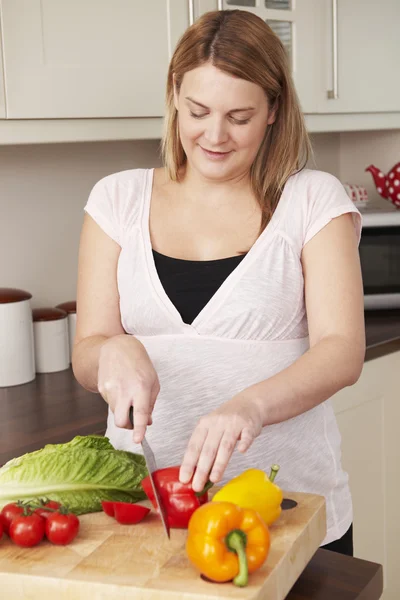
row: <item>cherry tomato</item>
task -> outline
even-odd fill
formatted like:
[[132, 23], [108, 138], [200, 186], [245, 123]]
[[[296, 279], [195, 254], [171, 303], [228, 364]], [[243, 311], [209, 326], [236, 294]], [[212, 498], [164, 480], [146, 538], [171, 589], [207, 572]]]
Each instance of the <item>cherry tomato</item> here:
[[[1, 540], [3, 533], [3, 522], [1, 518], [0, 517], [0, 540]], [[0, 516], [1, 517], [1, 514]]]
[[24, 511], [24, 507], [22, 503], [17, 502], [15, 503], [10, 503], [4, 506], [1, 512], [2, 521], [3, 525], [3, 528], [6, 533], [9, 533], [10, 524], [14, 518], [22, 515]]
[[75, 538], [78, 533], [80, 523], [78, 517], [72, 513], [66, 513], [57, 511], [48, 515], [47, 519], [45, 521], [45, 533], [48, 540], [52, 543], [58, 545], [65, 545], [70, 543]]
[[60, 508], [61, 504], [55, 501], [49, 500], [47, 501], [41, 501], [40, 506], [41, 507], [36, 508], [34, 512], [40, 516], [46, 519], [52, 512], [52, 510], [46, 510], [46, 508], [57, 510]]
[[9, 529], [9, 533], [10, 537], [17, 545], [25, 547], [30, 547], [38, 544], [44, 538], [45, 524], [45, 519], [34, 513], [30, 513], [15, 517], [11, 522]]

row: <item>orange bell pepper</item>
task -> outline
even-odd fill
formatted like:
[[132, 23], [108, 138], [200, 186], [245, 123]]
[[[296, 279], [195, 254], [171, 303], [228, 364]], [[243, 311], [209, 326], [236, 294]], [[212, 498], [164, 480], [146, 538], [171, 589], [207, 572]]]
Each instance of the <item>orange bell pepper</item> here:
[[189, 560], [207, 578], [216, 582], [226, 582], [233, 579], [234, 584], [241, 587], [248, 584], [248, 574], [257, 570], [264, 562], [268, 556], [270, 545], [270, 534], [267, 526], [257, 512], [251, 509], [246, 509], [229, 502], [210, 502], [203, 505], [194, 512], [189, 522], [186, 549]]

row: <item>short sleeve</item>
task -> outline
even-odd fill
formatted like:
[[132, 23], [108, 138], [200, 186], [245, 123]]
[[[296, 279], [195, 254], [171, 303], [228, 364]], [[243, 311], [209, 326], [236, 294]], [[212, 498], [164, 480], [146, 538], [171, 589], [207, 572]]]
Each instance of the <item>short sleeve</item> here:
[[96, 183], [92, 189], [84, 209], [84, 211], [92, 217], [98, 225], [102, 228], [104, 232], [116, 242], [121, 245], [120, 239], [121, 239], [116, 212], [116, 204], [112, 196], [112, 186], [110, 187], [110, 177], [105, 177]]
[[309, 171], [306, 184], [306, 202], [303, 203], [303, 209], [305, 213], [302, 220], [304, 226], [303, 237], [303, 246], [309, 241], [333, 219], [347, 213], [351, 213], [358, 242], [360, 241], [362, 224], [361, 214], [347, 194], [344, 187], [338, 179], [331, 174], [320, 171]]

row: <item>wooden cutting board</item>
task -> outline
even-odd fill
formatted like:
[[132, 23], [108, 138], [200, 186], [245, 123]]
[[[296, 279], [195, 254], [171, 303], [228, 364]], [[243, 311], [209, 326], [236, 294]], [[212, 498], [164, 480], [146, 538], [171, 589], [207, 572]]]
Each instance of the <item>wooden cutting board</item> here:
[[167, 539], [158, 516], [155, 512], [150, 513], [142, 523], [135, 525], [121, 525], [103, 513], [94, 513], [80, 517], [81, 527], [77, 538], [68, 546], [53, 546], [47, 540], [32, 548], [20, 548], [4, 536], [0, 542], [0, 596], [2, 600], [156, 600], [164, 598], [172, 600], [229, 599], [256, 599], [283, 600], [325, 537], [326, 531], [325, 499], [318, 495], [285, 492], [284, 496], [298, 502], [296, 507], [282, 512], [278, 521], [271, 526], [271, 548], [267, 560], [261, 568], [250, 576], [248, 587], [238, 588], [231, 583], [218, 584], [204, 581], [188, 561], [185, 551], [186, 530], [171, 530], [171, 541]]

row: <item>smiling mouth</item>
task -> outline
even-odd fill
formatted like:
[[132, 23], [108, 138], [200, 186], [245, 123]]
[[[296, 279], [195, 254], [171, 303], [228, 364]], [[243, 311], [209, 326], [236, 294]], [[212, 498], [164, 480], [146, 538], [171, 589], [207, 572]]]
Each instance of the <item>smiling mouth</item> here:
[[218, 155], [222, 155], [230, 153], [232, 151], [223, 151], [225, 152], [219, 151], [214, 151], [201, 147], [205, 152], [212, 154]]

